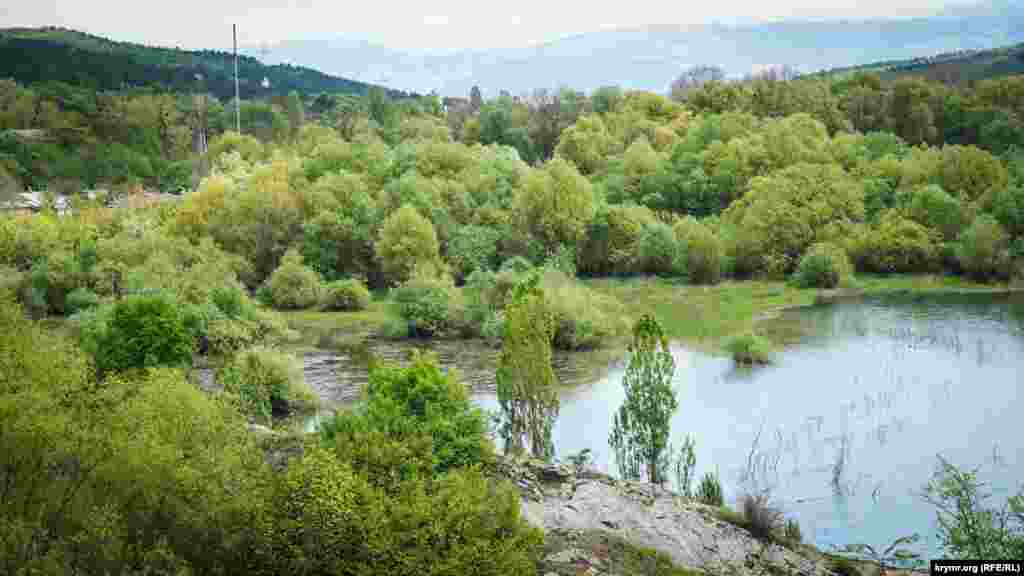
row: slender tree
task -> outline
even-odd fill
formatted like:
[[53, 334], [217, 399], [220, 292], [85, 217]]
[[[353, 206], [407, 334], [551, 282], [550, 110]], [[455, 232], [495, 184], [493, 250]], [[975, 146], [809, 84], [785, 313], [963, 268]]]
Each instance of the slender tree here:
[[643, 315], [634, 328], [633, 340], [629, 347], [630, 359], [623, 381], [625, 400], [614, 418], [609, 443], [615, 453], [621, 476], [630, 479], [640, 479], [645, 471], [648, 482], [660, 485], [666, 481], [671, 456], [668, 446], [671, 418], [678, 405], [671, 383], [675, 368], [675, 362], [669, 350], [667, 339], [659, 323], [651, 315]]
[[527, 446], [535, 457], [550, 460], [553, 455], [551, 430], [559, 409], [556, 378], [551, 365], [551, 344], [554, 328], [553, 320], [545, 302], [543, 292], [539, 285], [540, 275], [535, 271], [515, 288], [511, 302], [506, 306], [503, 346], [497, 378], [497, 388], [502, 418], [501, 432], [508, 452], [522, 452]]

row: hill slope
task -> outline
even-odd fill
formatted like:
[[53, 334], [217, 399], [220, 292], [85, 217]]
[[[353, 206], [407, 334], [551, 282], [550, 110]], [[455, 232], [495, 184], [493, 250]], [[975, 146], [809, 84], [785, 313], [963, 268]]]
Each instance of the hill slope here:
[[[12, 78], [22, 84], [52, 81], [58, 81], [99, 90], [114, 90], [155, 84], [172, 91], [190, 91], [200, 86], [198, 77], [202, 77], [205, 89], [220, 98], [234, 97], [233, 58], [230, 53], [221, 51], [189, 51], [113, 41], [81, 32], [59, 28], [0, 29], [0, 78]], [[241, 98], [245, 99], [284, 95], [293, 90], [303, 93], [328, 92], [363, 94], [370, 90], [371, 84], [328, 75], [313, 69], [286, 65], [266, 65], [252, 57], [239, 57], [239, 84]], [[401, 94], [391, 90], [393, 96]]]
[[859, 71], [877, 72], [885, 79], [908, 75], [921, 76], [931, 80], [956, 83], [973, 81], [1015, 74], [1024, 74], [1024, 42], [990, 50], [972, 50], [944, 53], [936, 56], [878, 62], [866, 65], [833, 69], [823, 72], [824, 75], [833, 75]]
[[561, 85], [588, 91], [602, 85], [615, 84], [630, 88], [664, 91], [681, 70], [693, 64], [721, 65], [729, 74], [742, 75], [760, 66], [790, 64], [803, 72], [968, 49], [988, 49], [1024, 40], [1024, 3], [1007, 0], [991, 0], [971, 6], [959, 7], [931, 17], [838, 21], [786, 21], [735, 26], [706, 25], [696, 26], [663, 25], [588, 33], [518, 50], [465, 51], [446, 55], [411, 54], [349, 39], [296, 40], [269, 47], [268, 62], [291, 62], [370, 82], [385, 82], [398, 88], [425, 91], [436, 89], [444, 95], [466, 95], [475, 83], [487, 96], [505, 88], [515, 94], [539, 88], [554, 88]]

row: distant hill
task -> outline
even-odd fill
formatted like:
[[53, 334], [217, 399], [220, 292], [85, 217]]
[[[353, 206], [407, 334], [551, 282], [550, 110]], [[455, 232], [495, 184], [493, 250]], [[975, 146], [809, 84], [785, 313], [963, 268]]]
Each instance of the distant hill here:
[[[0, 29], [0, 78], [11, 78], [23, 84], [57, 81], [98, 90], [111, 90], [156, 85], [171, 91], [190, 91], [200, 87], [222, 99], [234, 97], [233, 56], [228, 52], [207, 50], [197, 51], [151, 47], [138, 44], [112, 41], [104, 38], [68, 29], [47, 27]], [[239, 91], [243, 99], [285, 95], [293, 90], [306, 94], [322, 92], [365, 94], [372, 84], [326, 74], [310, 68], [287, 65], [265, 65], [255, 58], [239, 55]], [[388, 90], [392, 96], [403, 96], [402, 92]]]
[[827, 75], [838, 75], [860, 71], [877, 72], [884, 80], [908, 75], [919, 76], [932, 80], [953, 83], [962, 83], [1015, 74], [1024, 74], [1024, 42], [1013, 45], [989, 50], [972, 50], [943, 53], [936, 56], [878, 62], [866, 65], [831, 69], [820, 74]]
[[[267, 46], [265, 62], [290, 62], [369, 82], [380, 82], [396, 88], [426, 92], [433, 89], [446, 96], [466, 96], [473, 85], [479, 85], [486, 97], [507, 89], [514, 94], [563, 85], [586, 92], [602, 85], [614, 84], [629, 88], [666, 92], [672, 79], [687, 67], [697, 64], [721, 65], [729, 75], [740, 76], [762, 67], [787, 64], [806, 72], [964, 50], [984, 50], [1024, 41], [1024, 0], [989, 0], [972, 5], [958, 6], [929, 17], [899, 19], [830, 20], [824, 21], [796, 20], [729, 26], [715, 24], [688, 26], [670, 24], [586, 33], [523, 49], [465, 51], [442, 55], [402, 52], [354, 39], [300, 39]], [[258, 54], [263, 51], [253, 46], [246, 53]]]

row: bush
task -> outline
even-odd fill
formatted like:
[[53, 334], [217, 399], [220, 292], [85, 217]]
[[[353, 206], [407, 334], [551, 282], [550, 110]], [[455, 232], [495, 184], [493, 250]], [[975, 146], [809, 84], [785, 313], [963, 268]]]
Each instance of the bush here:
[[238, 353], [217, 372], [216, 381], [237, 403], [244, 414], [259, 421], [268, 422], [274, 417], [284, 416], [296, 411], [307, 409], [316, 405], [317, 401], [311, 390], [304, 383], [302, 367], [298, 360], [292, 356], [263, 348], [257, 347]]
[[261, 294], [274, 307], [280, 309], [305, 309], [315, 306], [319, 301], [322, 287], [319, 275], [313, 270], [303, 265], [301, 256], [292, 248], [284, 256], [279, 267], [272, 273], [265, 284]]
[[813, 245], [801, 259], [794, 276], [795, 283], [802, 288], [820, 288], [831, 289], [847, 282], [852, 275], [852, 266], [844, 249], [834, 244], [826, 243], [820, 243]]
[[365, 310], [370, 304], [370, 292], [362, 282], [356, 279], [347, 279], [329, 283], [324, 288], [321, 309], [325, 310], [346, 311], [354, 311]]
[[690, 216], [677, 222], [673, 227], [673, 232], [678, 243], [685, 270], [690, 282], [700, 284], [715, 284], [721, 279], [723, 254], [722, 245], [715, 233], [702, 223]]
[[69, 293], [66, 299], [65, 304], [66, 314], [71, 315], [87, 309], [93, 308], [99, 305], [100, 300], [98, 295], [91, 291], [85, 288], [78, 288]]
[[1009, 250], [1009, 238], [999, 223], [989, 216], [985, 215], [980, 217], [961, 235], [955, 250], [957, 260], [964, 271], [974, 278], [984, 281], [995, 279], [1009, 279], [1011, 271], [1011, 260]]
[[683, 265], [680, 248], [672, 228], [666, 224], [659, 222], [654, 222], [643, 229], [636, 246], [636, 258], [638, 262], [638, 268], [645, 273], [663, 276], [672, 276], [680, 272]]
[[440, 261], [438, 240], [433, 225], [412, 206], [405, 205], [394, 212], [384, 221], [379, 237], [375, 245], [375, 251], [380, 262], [386, 279], [393, 284], [398, 284], [409, 279], [417, 268], [433, 267], [439, 270], [443, 268]]
[[452, 267], [452, 271], [457, 280], [461, 281], [467, 278], [476, 270], [492, 270], [497, 264], [498, 243], [502, 232], [495, 228], [484, 226], [469, 225], [458, 228], [448, 244], [447, 249], [447, 258]]
[[907, 211], [911, 219], [927, 227], [939, 232], [946, 241], [953, 240], [964, 224], [964, 215], [961, 203], [935, 184], [915, 189], [911, 195]]
[[555, 324], [555, 330], [552, 346], [562, 350], [580, 350], [596, 348], [609, 339], [625, 333], [629, 328], [629, 322], [620, 303], [608, 296], [598, 293], [574, 279], [561, 272], [548, 269], [543, 273], [541, 283], [548, 312], [552, 314]]
[[94, 340], [93, 344], [84, 346], [93, 352], [98, 370], [103, 373], [161, 366], [179, 366], [190, 364], [194, 343], [185, 326], [185, 319], [179, 303], [173, 296], [163, 293], [128, 296], [112, 306], [108, 314], [94, 315], [91, 320], [96, 323], [86, 331]]
[[862, 576], [861, 572], [857, 568], [852, 560], [844, 557], [833, 557], [831, 560], [831, 570], [840, 576]]
[[937, 267], [939, 254], [936, 236], [923, 226], [915, 222], [901, 217], [892, 210], [882, 216], [874, 228], [862, 228], [852, 233], [848, 243], [848, 251], [858, 270], [867, 272], [886, 273], [907, 273], [932, 271]]
[[752, 333], [750, 333], [731, 338], [726, 345], [726, 349], [732, 356], [735, 362], [742, 364], [764, 364], [769, 363], [771, 358], [770, 345], [766, 339]]
[[782, 525], [782, 513], [769, 504], [768, 496], [763, 494], [757, 495], [745, 494], [741, 500], [742, 512], [748, 529], [755, 538], [766, 540], [771, 539], [773, 535]]
[[577, 263], [580, 273], [597, 276], [612, 275], [626, 275], [637, 271], [637, 265], [642, 263], [638, 260], [638, 244], [647, 228], [656, 223], [654, 215], [648, 208], [634, 205], [612, 205], [600, 209], [587, 227], [585, 238], [580, 247]]
[[707, 505], [719, 507], [723, 505], [723, 496], [721, 484], [716, 473], [707, 472], [702, 478], [697, 488], [696, 495], [696, 499], [700, 502]]
[[785, 540], [791, 545], [797, 545], [802, 543], [803, 541], [802, 531], [798, 522], [793, 519], [788, 519], [785, 523], [783, 532]]
[[412, 277], [392, 291], [392, 299], [396, 303], [399, 315], [407, 322], [409, 334], [416, 336], [433, 336], [447, 331], [451, 326], [451, 310], [456, 291], [450, 279], [437, 277], [425, 272], [417, 272]]

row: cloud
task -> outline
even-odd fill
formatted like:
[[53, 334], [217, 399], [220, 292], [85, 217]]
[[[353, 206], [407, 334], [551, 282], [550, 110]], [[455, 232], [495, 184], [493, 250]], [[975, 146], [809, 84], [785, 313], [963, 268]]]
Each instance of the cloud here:
[[521, 0], [515, 3], [494, 3], [477, 0], [399, 0], [350, 3], [333, 0], [181, 0], [157, 3], [134, 0], [13, 0], [19, 4], [5, 7], [0, 19], [0, 26], [65, 26], [121, 40], [192, 49], [231, 49], [231, 23], [239, 24], [239, 42], [246, 46], [289, 39], [349, 36], [375, 41], [393, 48], [434, 50], [476, 48], [522, 47], [588, 31], [653, 24], [690, 24], [712, 21], [760, 20], [786, 18], [846, 18], [903, 17], [936, 13], [948, 2], [941, 0], [801, 0], [719, 0], [715, 2], [666, 2], [662, 0], [634, 0], [627, 2], [604, 0], [573, 1]]

